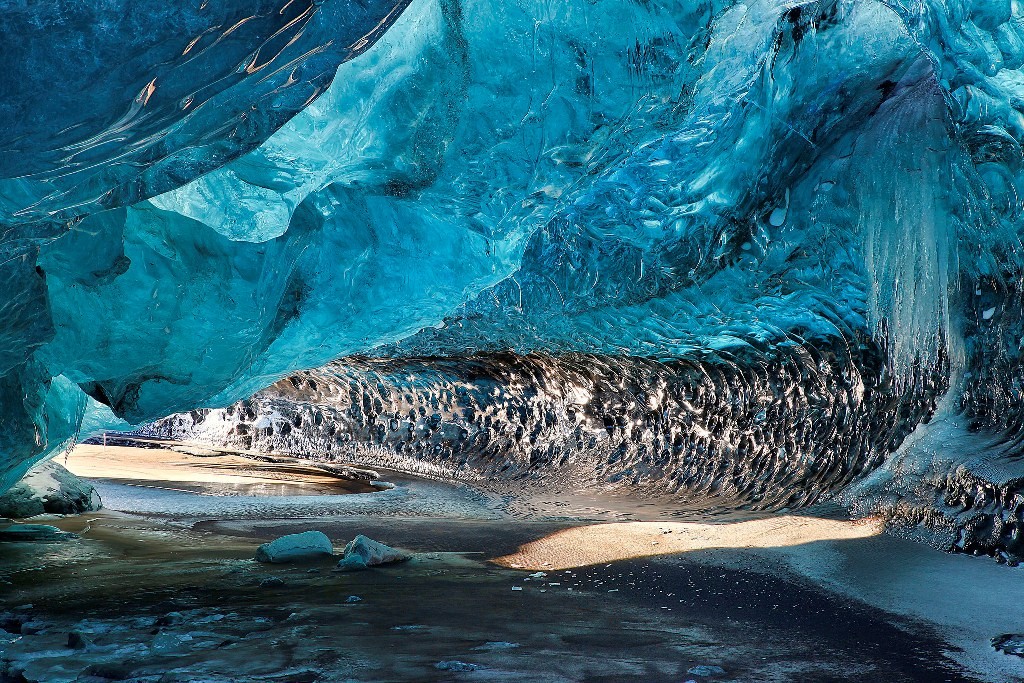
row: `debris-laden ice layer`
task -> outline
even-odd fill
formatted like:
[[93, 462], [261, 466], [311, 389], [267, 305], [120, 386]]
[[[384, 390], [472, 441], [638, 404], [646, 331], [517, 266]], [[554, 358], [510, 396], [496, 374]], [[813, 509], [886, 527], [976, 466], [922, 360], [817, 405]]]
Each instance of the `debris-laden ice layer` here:
[[[697, 369], [722, 368], [770, 399], [765, 418], [786, 425], [709, 455], [715, 444], [675, 412], [664, 428], [684, 443], [665, 469], [684, 489], [692, 467], [750, 468], [736, 488], [758, 500], [813, 500], [884, 461], [909, 431], [921, 429], [938, 397], [973, 431], [1015, 446], [1020, 427], [1022, 257], [1019, 238], [1024, 124], [1024, 17], [1010, 0], [882, 2], [869, 0], [557, 3], [414, 0], [370, 50], [340, 66], [330, 89], [254, 151], [151, 200], [97, 212], [45, 239], [8, 221], [5, 242], [21, 250], [0, 265], [4, 327], [0, 329], [0, 472], [8, 485], [31, 463], [83, 432], [144, 422], [176, 411], [230, 405], [296, 370], [359, 354], [412, 363], [409, 376], [391, 386], [427, 384], [477, 351], [499, 358], [591, 356], [623, 406], [647, 382], [697, 386]], [[859, 377], [871, 399], [836, 394], [819, 406], [810, 363], [798, 375], [805, 401], [782, 400], [754, 378], [800, 354], [825, 360], [820, 376]], [[617, 433], [635, 462], [662, 451], [653, 429]], [[708, 414], [745, 434], [744, 412], [719, 396]], [[124, 139], [124, 151], [143, 175], [160, 166]], [[795, 480], [758, 473], [797, 460]], [[825, 443], [842, 443], [840, 452], [826, 457]]]
[[642, 491], [710, 499], [720, 504], [776, 508], [807, 505], [877, 465], [934, 406], [925, 397], [935, 396], [940, 376], [903, 394], [894, 393], [892, 377], [875, 349], [849, 354], [794, 345], [736, 355], [731, 361], [672, 361], [575, 354], [559, 356], [496, 354], [449, 359], [355, 360], [292, 376], [249, 399], [223, 410], [195, 411], [166, 419], [142, 430], [150, 436], [209, 442], [265, 452], [285, 452], [323, 460], [358, 460], [467, 480], [541, 481], [544, 486], [620, 483]]

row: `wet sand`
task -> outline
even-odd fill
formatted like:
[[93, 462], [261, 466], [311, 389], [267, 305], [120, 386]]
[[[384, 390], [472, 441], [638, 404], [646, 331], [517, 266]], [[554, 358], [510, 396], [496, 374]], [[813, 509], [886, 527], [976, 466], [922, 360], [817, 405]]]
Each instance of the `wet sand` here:
[[[877, 533], [877, 525], [809, 514], [700, 524], [675, 522], [684, 511], [666, 508], [662, 522], [620, 523], [613, 498], [590, 493], [586, 516], [526, 514], [490, 496], [437, 482], [397, 477], [394, 491], [340, 496], [212, 496], [181, 490], [142, 488], [105, 478], [97, 482], [111, 510], [47, 521], [81, 537], [60, 543], [0, 543], [0, 640], [0, 671], [20, 671], [28, 681], [92, 680], [253, 682], [418, 681], [789, 681], [803, 683], [987, 681], [1002, 683], [1024, 680], [1024, 659], [1000, 654], [987, 643], [990, 637], [1023, 629], [1024, 574], [983, 559], [952, 556]], [[296, 565], [262, 565], [251, 560], [258, 544], [281, 534], [320, 528], [340, 547], [358, 532], [416, 553], [410, 563], [353, 574], [332, 572], [333, 561]], [[722, 667], [724, 673], [708, 676], [687, 672], [698, 665]], [[68, 648], [71, 633], [86, 637], [86, 647]]]
[[311, 465], [283, 459], [279, 462], [263, 461], [235, 453], [168, 444], [167, 448], [146, 448], [79, 444], [60, 461], [76, 476], [91, 479], [100, 479], [156, 488], [176, 489], [215, 495], [290, 495], [364, 493], [380, 490], [365, 480], [349, 478]]

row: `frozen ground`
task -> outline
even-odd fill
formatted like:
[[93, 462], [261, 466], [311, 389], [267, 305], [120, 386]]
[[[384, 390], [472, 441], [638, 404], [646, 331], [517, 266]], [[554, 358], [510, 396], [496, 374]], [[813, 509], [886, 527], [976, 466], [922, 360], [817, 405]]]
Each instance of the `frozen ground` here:
[[[826, 516], [706, 521], [707, 513], [677, 510], [636, 504], [592, 492], [569, 496], [567, 506], [517, 501], [439, 482], [388, 475], [397, 487], [383, 492], [330, 496], [218, 496], [107, 481], [96, 482], [109, 509], [75, 517], [37, 518], [80, 536], [60, 543], [5, 543], [0, 554], [0, 681], [280, 682], [391, 681], [770, 681], [802, 683], [989, 681], [999, 683], [1024, 680], [1024, 659], [995, 652], [988, 639], [1021, 629], [1022, 572], [982, 559], [942, 554], [923, 545], [878, 535], [876, 526]], [[252, 560], [259, 544], [283, 534], [313, 529], [327, 533], [337, 550], [358, 533], [415, 553], [410, 563], [352, 574], [332, 572], [336, 558], [300, 565], [265, 565]], [[530, 556], [529, 568], [513, 569], [491, 559]], [[618, 555], [587, 556], [596, 548], [621, 549]]]

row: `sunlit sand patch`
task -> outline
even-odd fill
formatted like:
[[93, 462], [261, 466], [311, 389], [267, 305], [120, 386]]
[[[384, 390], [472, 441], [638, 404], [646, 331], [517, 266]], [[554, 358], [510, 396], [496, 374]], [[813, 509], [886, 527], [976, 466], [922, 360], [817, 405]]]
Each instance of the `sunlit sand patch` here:
[[82, 478], [102, 479], [165, 488], [179, 488], [208, 493], [359, 493], [380, 490], [368, 481], [352, 479], [297, 462], [264, 462], [236, 454], [195, 449], [145, 448], [80, 444], [60, 461], [73, 473]]
[[855, 521], [845, 521], [790, 515], [783, 515], [764, 519], [721, 524], [666, 522], [637, 522], [597, 524], [566, 529], [521, 546], [515, 553], [494, 559], [494, 563], [507, 567], [534, 570], [557, 570], [622, 560], [657, 556], [714, 548], [731, 549], [788, 547], [817, 541], [866, 538], [883, 532], [882, 520], [871, 518]]

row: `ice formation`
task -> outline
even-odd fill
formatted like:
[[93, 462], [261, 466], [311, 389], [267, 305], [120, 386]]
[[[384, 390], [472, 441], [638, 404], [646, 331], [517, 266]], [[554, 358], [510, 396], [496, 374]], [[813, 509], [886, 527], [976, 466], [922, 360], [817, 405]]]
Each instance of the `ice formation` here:
[[333, 546], [330, 540], [322, 531], [307, 531], [283, 536], [270, 542], [260, 545], [255, 556], [256, 561], [266, 563], [284, 563], [314, 560], [333, 555]]
[[0, 517], [9, 518], [25, 518], [45, 514], [74, 514], [101, 509], [102, 499], [93, 486], [70, 472], [54, 459], [37, 465], [14, 486], [0, 495]]
[[55, 232], [91, 212], [131, 204], [176, 187], [256, 147], [328, 86], [337, 65], [367, 50], [403, 10], [408, 0], [259, 0], [243, 2], [124, 0], [55, 0], [43, 2], [7, 0], [0, 15], [0, 35], [4, 36], [3, 62], [6, 72], [0, 87], [0, 197], [0, 219], [8, 228], [19, 227], [22, 237]]
[[[100, 64], [69, 61], [20, 83], [11, 70], [1, 78], [5, 117], [17, 121], [0, 143], [0, 218], [4, 225], [0, 343], [0, 481], [8, 487], [33, 463], [79, 437], [185, 412], [150, 429], [346, 457], [359, 452], [477, 476], [587, 476], [682, 494], [723, 496], [760, 506], [802, 505], [844, 491], [864, 506], [883, 505], [908, 522], [950, 529], [956, 547], [1009, 556], [1024, 554], [1024, 466], [1020, 465], [1023, 254], [1019, 242], [1024, 125], [1024, 17], [1016, 0], [672, 0], [545, 3], [531, 1], [415, 0], [408, 4], [323, 0], [274, 15], [266, 1], [229, 46], [204, 27], [216, 22], [189, 3], [176, 18], [204, 43], [208, 70], [160, 59], [166, 44], [118, 43], [118, 55], [155, 57], [173, 88], [151, 92], [133, 59], [101, 81], [90, 76]], [[17, 5], [6, 49], [27, 69], [69, 3], [47, 2], [50, 15]], [[286, 84], [238, 73], [240, 58], [284, 39], [311, 64], [287, 71]], [[80, 76], [59, 116], [29, 117], [37, 84], [60, 72]], [[79, 110], [107, 112], [113, 86], [138, 92], [127, 130], [98, 115], [99, 132], [74, 127]], [[196, 117], [174, 109], [170, 92], [208, 92], [209, 82], [224, 85]], [[156, 22], [110, 3], [109, 16]]]

